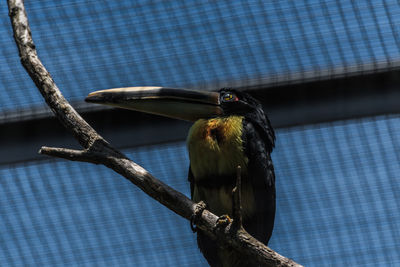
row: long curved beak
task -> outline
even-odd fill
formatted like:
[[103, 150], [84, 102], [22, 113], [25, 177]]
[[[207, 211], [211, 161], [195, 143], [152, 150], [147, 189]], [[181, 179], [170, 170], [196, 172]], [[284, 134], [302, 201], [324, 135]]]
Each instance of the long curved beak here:
[[128, 87], [124, 88], [119, 88], [96, 91], [89, 94], [85, 99], [86, 102], [115, 106], [121, 108], [134, 110], [147, 113], [155, 114], [172, 118], [191, 121], [196, 121], [197, 119], [214, 117], [223, 114], [223, 110], [220, 106], [220, 102], [219, 93], [206, 91], [189, 90], [161, 87]]

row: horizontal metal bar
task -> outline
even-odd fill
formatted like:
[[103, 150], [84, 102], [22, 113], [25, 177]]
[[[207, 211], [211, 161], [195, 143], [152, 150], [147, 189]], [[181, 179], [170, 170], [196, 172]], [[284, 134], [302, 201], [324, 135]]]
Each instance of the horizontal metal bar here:
[[[263, 87], [256, 89], [254, 88], [248, 91], [261, 101], [274, 127], [279, 128], [307, 124], [386, 114], [400, 113], [400, 70], [383, 73], [377, 73], [343, 78], [267, 88]], [[131, 111], [96, 107], [92, 109], [87, 106], [78, 106], [78, 109], [85, 119], [103, 136], [117, 148], [124, 148], [175, 141], [185, 140], [190, 123]], [[0, 124], [0, 164], [9, 164], [22, 161], [46, 159], [47, 158], [36, 153], [42, 145], [75, 148], [79, 148], [76, 142], [51, 114], [47, 112], [46, 116], [30, 119], [16, 120], [11, 122]]]
[[[200, 88], [186, 88], [189, 89], [196, 89], [213, 90], [224, 87], [233, 87], [240, 90], [251, 91], [255, 91], [285, 87], [291, 88], [311, 83], [328, 81], [342, 79], [353, 78], [377, 75], [396, 72], [400, 71], [400, 60], [388, 62], [386, 61], [345, 66], [341, 66], [333, 68], [321, 69], [316, 69], [304, 72], [300, 72], [284, 73], [257, 78], [252, 77], [235, 81], [229, 81], [212, 83], [208, 83]], [[30, 120], [46, 118], [53, 115], [44, 103], [43, 105], [35, 106], [24, 109], [16, 109], [0, 111], [0, 126], [5, 123], [9, 123]], [[71, 103], [78, 112], [83, 113], [91, 111], [100, 111], [109, 108], [105, 106], [96, 106], [86, 103], [83, 101], [71, 101]]]

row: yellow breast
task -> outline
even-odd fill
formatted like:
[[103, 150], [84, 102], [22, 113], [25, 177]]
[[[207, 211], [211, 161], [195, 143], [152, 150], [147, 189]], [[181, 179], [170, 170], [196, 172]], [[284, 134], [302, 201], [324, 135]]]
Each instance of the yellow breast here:
[[243, 116], [230, 116], [230, 117], [206, 119], [201, 119], [195, 122], [191, 128], [187, 140], [187, 144], [191, 163], [191, 167], [195, 180], [205, 177], [235, 174], [237, 166], [240, 165], [244, 173], [246, 173], [248, 160], [244, 153], [242, 134], [243, 128], [242, 124]]

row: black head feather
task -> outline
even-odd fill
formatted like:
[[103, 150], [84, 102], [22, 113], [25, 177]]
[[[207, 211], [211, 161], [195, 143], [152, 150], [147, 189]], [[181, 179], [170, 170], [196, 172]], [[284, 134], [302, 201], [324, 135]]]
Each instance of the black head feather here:
[[263, 107], [260, 102], [247, 93], [240, 91], [228, 88], [223, 88], [217, 91], [220, 93], [220, 98], [221, 106], [224, 112], [224, 116], [236, 115], [243, 116], [252, 123], [268, 143], [267, 145], [271, 151], [275, 144], [275, 134], [270, 122], [267, 116], [264, 112]]

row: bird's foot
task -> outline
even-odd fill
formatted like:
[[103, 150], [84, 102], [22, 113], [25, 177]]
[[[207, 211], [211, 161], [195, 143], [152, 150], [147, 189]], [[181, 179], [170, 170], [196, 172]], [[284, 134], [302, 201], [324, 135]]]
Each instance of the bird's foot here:
[[196, 224], [197, 219], [201, 216], [202, 212], [206, 209], [206, 205], [205, 202], [201, 201], [197, 203], [195, 207], [194, 212], [191, 217], [190, 221], [190, 225], [191, 229], [194, 233], [197, 232], [197, 227], [195, 226]]
[[225, 227], [231, 223], [232, 221], [232, 219], [227, 215], [223, 215], [219, 217], [216, 222], [218, 228], [219, 227]]

